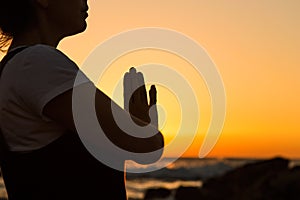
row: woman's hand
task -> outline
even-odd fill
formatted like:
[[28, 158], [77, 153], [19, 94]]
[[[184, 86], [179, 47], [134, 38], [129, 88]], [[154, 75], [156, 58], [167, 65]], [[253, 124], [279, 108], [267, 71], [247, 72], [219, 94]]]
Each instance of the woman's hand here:
[[[147, 94], [143, 75], [141, 72], [137, 72], [135, 68], [132, 67], [129, 71], [125, 73], [124, 78], [124, 109], [128, 111], [131, 115], [133, 120], [139, 125], [143, 125], [151, 123], [153, 125], [158, 129], [158, 117], [156, 104], [157, 100], [157, 93], [156, 88], [153, 84], [149, 92], [149, 97], [150, 99], [148, 104]], [[145, 122], [145, 124], [140, 124], [134, 117], [135, 117]]]

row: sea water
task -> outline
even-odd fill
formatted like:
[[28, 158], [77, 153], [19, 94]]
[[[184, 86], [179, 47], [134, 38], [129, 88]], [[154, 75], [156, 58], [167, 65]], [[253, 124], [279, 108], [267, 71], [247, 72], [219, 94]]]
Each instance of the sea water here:
[[161, 188], [165, 188], [171, 190], [171, 191], [181, 186], [202, 187], [202, 181], [211, 177], [217, 176], [222, 174], [228, 171], [244, 164], [256, 161], [252, 159], [217, 159], [211, 158], [207, 159], [191, 158], [182, 158], [175, 160], [171, 158], [165, 158], [156, 165], [151, 165], [147, 166], [139, 165], [133, 162], [127, 162], [126, 168], [131, 171], [135, 171], [139, 172], [140, 167], [141, 168], [145, 169], [149, 168], [149, 172], [142, 173], [127, 173], [126, 184], [127, 193], [129, 198], [136, 199], [143, 199], [147, 190], [150, 189]]

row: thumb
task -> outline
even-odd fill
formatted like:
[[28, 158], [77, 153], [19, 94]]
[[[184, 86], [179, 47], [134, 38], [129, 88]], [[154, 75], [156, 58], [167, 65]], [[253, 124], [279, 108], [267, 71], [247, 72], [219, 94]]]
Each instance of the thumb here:
[[149, 93], [150, 98], [150, 102], [149, 109], [150, 107], [149, 114], [151, 120], [151, 124], [155, 126], [157, 129], [158, 127], [158, 115], [156, 103], [157, 103], [157, 91], [155, 85], [152, 85], [150, 90]]
[[150, 106], [149, 104], [150, 107], [155, 104], [157, 103], [157, 91], [155, 85], [152, 85], [150, 91], [149, 90], [150, 104], [149, 102]]

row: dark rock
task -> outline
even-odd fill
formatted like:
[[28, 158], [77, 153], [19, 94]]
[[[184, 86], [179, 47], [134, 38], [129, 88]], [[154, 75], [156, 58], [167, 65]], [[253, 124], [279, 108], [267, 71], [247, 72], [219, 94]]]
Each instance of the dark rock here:
[[148, 189], [145, 194], [144, 200], [149, 200], [157, 198], [166, 198], [170, 196], [171, 195], [171, 191], [169, 189], [163, 188], [150, 188], [152, 189]]
[[294, 167], [296, 168], [289, 169], [281, 173], [280, 173], [273, 177], [273, 178], [269, 183], [269, 190], [265, 191], [267, 195], [273, 197], [273, 199], [278, 199], [278, 196], [282, 197], [282, 199], [295, 200], [296, 200], [300, 199], [300, 168], [298, 167]]
[[293, 171], [300, 171], [300, 166], [296, 166], [291, 169]]
[[282, 158], [275, 158], [269, 160], [259, 161], [254, 163], [246, 164], [217, 177], [211, 178], [205, 181], [204, 182], [202, 188], [181, 187], [177, 189], [175, 197], [176, 200], [181, 200], [185, 199], [192, 200], [232, 200], [296, 200], [300, 199], [300, 167], [289, 168], [289, 160]]
[[273, 159], [261, 161], [254, 163], [247, 164], [238, 168], [234, 170], [230, 171], [222, 176], [210, 179], [206, 181], [203, 185], [203, 190], [208, 193], [211, 199], [241, 199], [262, 199], [262, 192], [267, 186], [269, 181], [277, 174], [284, 171], [288, 169], [289, 160], [281, 158], [275, 158]]
[[196, 187], [184, 187], [182, 186], [180, 187], [176, 190], [175, 197], [176, 200], [198, 200], [202, 198], [202, 194], [200, 188]]

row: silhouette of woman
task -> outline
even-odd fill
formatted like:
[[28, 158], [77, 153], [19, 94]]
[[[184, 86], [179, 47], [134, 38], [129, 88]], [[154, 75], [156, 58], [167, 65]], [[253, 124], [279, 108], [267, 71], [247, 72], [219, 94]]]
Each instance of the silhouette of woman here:
[[[150, 123], [149, 114], [149, 108], [156, 103], [156, 91], [154, 85], [150, 91], [150, 106], [145, 99], [146, 92], [144, 86], [140, 87], [132, 95], [128, 111], [120, 107], [90, 81], [80, 70], [73, 61], [56, 47], [63, 38], [83, 32], [87, 26], [86, 22], [88, 7], [87, 0], [3, 0], [1, 3], [2, 11], [0, 12], [1, 50], [9, 49], [1, 64], [2, 70], [0, 89], [0, 107], [1, 147], [2, 151], [1, 160], [1, 168], [8, 194], [9, 200], [52, 200], [101, 199], [126, 200], [126, 196], [124, 171], [120, 171], [103, 164], [93, 157], [86, 149], [77, 134], [72, 112], [72, 93], [76, 76], [79, 72], [83, 78], [75, 88], [83, 93], [88, 90], [95, 90], [95, 104], [98, 121], [106, 135], [115, 145], [125, 150], [137, 153], [158, 152], [154, 157], [135, 161], [141, 163], [154, 162], [162, 156], [164, 142], [163, 137], [158, 128], [154, 127], [157, 134], [147, 138], [140, 138], [131, 136], [121, 130], [114, 120], [112, 113], [112, 107], [122, 119], [133, 119], [139, 126], [144, 126]], [[124, 165], [124, 161], [131, 158], [120, 158], [120, 165]], [[82, 101], [86, 100], [83, 94]], [[90, 131], [88, 126], [85, 131]]]

